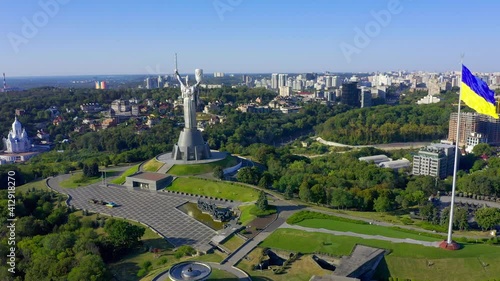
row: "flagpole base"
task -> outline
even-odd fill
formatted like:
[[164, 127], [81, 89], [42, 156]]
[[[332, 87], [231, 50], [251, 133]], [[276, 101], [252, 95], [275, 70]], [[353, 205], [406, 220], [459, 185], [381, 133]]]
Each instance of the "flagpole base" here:
[[453, 251], [461, 249], [460, 248], [460, 244], [456, 243], [458, 242], [452, 241], [451, 243], [447, 243], [447, 240], [443, 240], [445, 241], [440, 242], [439, 246], [440, 248]]

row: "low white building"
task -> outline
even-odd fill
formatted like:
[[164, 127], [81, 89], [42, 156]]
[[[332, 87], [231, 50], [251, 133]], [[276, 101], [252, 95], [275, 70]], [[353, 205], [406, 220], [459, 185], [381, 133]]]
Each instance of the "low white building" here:
[[359, 161], [364, 161], [368, 163], [373, 163], [377, 165], [383, 162], [386, 162], [391, 161], [393, 160], [385, 155], [372, 155], [374, 156], [370, 156], [362, 157], [358, 158]]
[[417, 101], [417, 104], [421, 105], [422, 104], [431, 104], [440, 102], [441, 100], [437, 97], [430, 95], [428, 95]]
[[391, 161], [390, 161], [379, 163], [378, 166], [382, 168], [390, 168], [394, 170], [396, 170], [408, 168], [411, 166], [411, 162], [407, 159], [405, 158], [400, 159]]

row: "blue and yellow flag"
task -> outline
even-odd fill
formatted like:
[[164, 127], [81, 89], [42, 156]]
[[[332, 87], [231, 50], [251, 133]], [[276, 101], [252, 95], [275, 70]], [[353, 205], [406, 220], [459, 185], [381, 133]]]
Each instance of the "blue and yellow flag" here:
[[491, 90], [486, 83], [477, 77], [472, 74], [469, 69], [462, 65], [461, 99], [466, 104], [477, 112], [483, 114], [491, 116], [498, 120], [499, 117], [496, 111], [494, 95], [494, 91]]

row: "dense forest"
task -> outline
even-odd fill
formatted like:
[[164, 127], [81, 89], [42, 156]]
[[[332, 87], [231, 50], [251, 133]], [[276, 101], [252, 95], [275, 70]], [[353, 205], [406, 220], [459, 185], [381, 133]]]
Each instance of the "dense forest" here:
[[[443, 93], [439, 96], [443, 101], [439, 103], [427, 105], [417, 105], [416, 100], [425, 94], [421, 92], [414, 93], [404, 92], [401, 96], [399, 101], [400, 105], [393, 106], [385, 105], [368, 108], [363, 108], [350, 110], [342, 114], [335, 115], [322, 124], [315, 128], [316, 133], [324, 139], [329, 141], [333, 141], [351, 145], [374, 144], [397, 142], [426, 141], [431, 141], [446, 138], [448, 133], [449, 119], [451, 112], [457, 111], [456, 104], [458, 97], [456, 93], [457, 89], [453, 91]], [[465, 107], [464, 111], [470, 110]]]
[[444, 106], [440, 104], [431, 105], [410, 105], [390, 106], [386, 105], [371, 108], [355, 109], [335, 116], [329, 119], [323, 124], [316, 127], [317, 132], [323, 139], [352, 145], [415, 141], [429, 141], [446, 138], [448, 131], [448, 125], [450, 114], [454, 109], [450, 106]]
[[[46, 280], [65, 280], [72, 281], [91, 280], [100, 281], [111, 280], [112, 276], [108, 272], [105, 262], [114, 261], [136, 247], [140, 247], [140, 240], [146, 228], [120, 220], [87, 217], [85, 213], [77, 212], [65, 206], [63, 197], [51, 192], [33, 190], [26, 193], [16, 193], [16, 247], [18, 247], [15, 273], [11, 274], [7, 269], [8, 264], [6, 255], [0, 256], [0, 280], [10, 281], [19, 280], [33, 281]], [[7, 225], [7, 191], [0, 191], [0, 220], [3, 225]], [[0, 249], [2, 253], [8, 253], [8, 229], [3, 228], [0, 232]], [[98, 227], [107, 235], [97, 235]]]
[[211, 148], [228, 150], [232, 153], [242, 153], [245, 147], [255, 143], [261, 143], [273, 145], [277, 145], [281, 142], [287, 142], [291, 138], [306, 134], [311, 133], [314, 126], [323, 122], [329, 117], [348, 110], [348, 107], [342, 106], [336, 106], [332, 108], [318, 103], [306, 104], [303, 109], [299, 113], [287, 115], [280, 112], [262, 113], [243, 113], [235, 111], [227, 112], [227, 120], [222, 124], [207, 128], [204, 133]]

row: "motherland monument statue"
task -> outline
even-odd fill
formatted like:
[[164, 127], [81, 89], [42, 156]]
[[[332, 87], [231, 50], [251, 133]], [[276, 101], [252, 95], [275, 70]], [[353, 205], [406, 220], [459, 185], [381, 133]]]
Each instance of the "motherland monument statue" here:
[[175, 56], [175, 63], [176, 67], [175, 71], [175, 75], [180, 84], [181, 92], [183, 103], [184, 127], [179, 136], [178, 142], [174, 146], [172, 153], [172, 158], [176, 160], [183, 160], [187, 161], [208, 159], [212, 156], [208, 144], [204, 141], [201, 133], [197, 128], [196, 111], [198, 88], [202, 80], [203, 73], [202, 69], [195, 69], [195, 75], [196, 83], [190, 87], [188, 76], [186, 76], [184, 82], [177, 69], [177, 53]]

